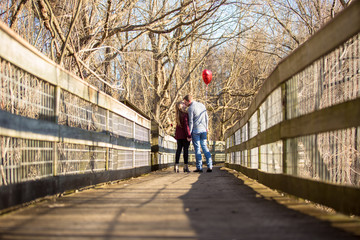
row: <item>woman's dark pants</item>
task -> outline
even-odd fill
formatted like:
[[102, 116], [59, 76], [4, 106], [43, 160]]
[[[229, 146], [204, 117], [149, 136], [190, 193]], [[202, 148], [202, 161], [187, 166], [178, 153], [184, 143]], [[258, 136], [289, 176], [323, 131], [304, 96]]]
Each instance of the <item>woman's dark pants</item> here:
[[175, 162], [177, 165], [179, 162], [179, 161], [182, 149], [183, 149], [184, 164], [188, 164], [188, 152], [190, 144], [190, 142], [185, 139], [178, 139], [177, 142], [177, 146]]

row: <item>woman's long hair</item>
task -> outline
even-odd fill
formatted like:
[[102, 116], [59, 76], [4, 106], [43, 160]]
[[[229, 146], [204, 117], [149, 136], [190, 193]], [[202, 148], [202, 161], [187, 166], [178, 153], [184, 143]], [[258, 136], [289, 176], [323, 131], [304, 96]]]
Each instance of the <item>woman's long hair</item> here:
[[183, 112], [181, 108], [183, 103], [184, 102], [180, 101], [176, 103], [176, 107], [175, 112], [176, 122], [177, 126], [178, 126], [182, 127], [182, 123], [181, 112]]

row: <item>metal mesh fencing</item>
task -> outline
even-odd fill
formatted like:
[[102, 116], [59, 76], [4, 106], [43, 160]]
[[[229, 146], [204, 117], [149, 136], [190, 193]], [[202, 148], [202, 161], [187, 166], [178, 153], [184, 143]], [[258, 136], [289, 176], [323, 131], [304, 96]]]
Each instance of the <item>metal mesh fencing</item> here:
[[239, 151], [235, 152], [234, 153], [234, 164], [241, 165], [241, 152]]
[[133, 168], [133, 151], [131, 150], [126, 150], [112, 149], [110, 150], [109, 163], [109, 169], [113, 170], [128, 169]]
[[43, 81], [10, 63], [0, 57], [0, 109], [14, 114], [36, 119], [44, 119], [49, 120], [53, 119], [54, 113], [54, 96], [55, 86]]
[[249, 140], [249, 136], [248, 129], [249, 129], [248, 127], [248, 123], [246, 123], [241, 129], [241, 142], [245, 142]]
[[260, 169], [266, 172], [273, 173], [282, 173], [283, 171], [283, 145], [282, 141], [277, 141], [277, 142], [264, 145], [260, 146]]
[[132, 138], [133, 136], [133, 130], [134, 126], [133, 122], [127, 119], [112, 112], [110, 112], [109, 115], [109, 131], [117, 135], [129, 138]]
[[59, 175], [84, 173], [98, 171], [104, 171], [106, 162], [106, 149], [104, 148], [84, 145], [79, 144], [61, 143], [57, 144], [58, 149], [57, 172]]
[[22, 139], [0, 136], [0, 145], [1, 143], [0, 154], [1, 158], [0, 165], [0, 172], [1, 176], [0, 181], [0, 185], [7, 185], [25, 181], [38, 179], [43, 177], [52, 176], [53, 172], [53, 143], [44, 141]]
[[135, 167], [148, 166], [149, 166], [150, 162], [150, 152], [148, 151], [136, 151], [135, 154]]
[[75, 95], [70, 93], [66, 91], [61, 91], [60, 98], [60, 109], [58, 121], [59, 124], [93, 131], [106, 131], [106, 110], [80, 98]]
[[257, 112], [255, 112], [251, 117], [249, 120], [249, 138], [255, 137], [258, 133], [258, 128], [259, 124], [258, 123], [258, 119]]
[[146, 128], [137, 124], [135, 124], [135, 138], [136, 140], [148, 142], [150, 138], [150, 133], [149, 129]]
[[360, 128], [351, 128], [349, 129], [341, 130], [290, 139], [286, 141], [287, 147], [289, 150], [287, 153], [287, 172], [297, 176], [304, 177], [342, 184], [360, 186], [360, 145], [359, 132]]
[[281, 122], [283, 118], [282, 103], [281, 90], [280, 86], [269, 95], [269, 96], [259, 108], [260, 116], [259, 120], [260, 124], [260, 131], [264, 131], [269, 128]]
[[257, 146], [256, 148], [252, 148], [250, 151], [250, 163], [248, 167], [251, 168], [258, 168], [259, 166], [259, 149]]
[[287, 105], [287, 118], [290, 119], [303, 115], [331, 106], [347, 101], [355, 99], [360, 97], [360, 35], [358, 34], [330, 53], [318, 60], [286, 82]]

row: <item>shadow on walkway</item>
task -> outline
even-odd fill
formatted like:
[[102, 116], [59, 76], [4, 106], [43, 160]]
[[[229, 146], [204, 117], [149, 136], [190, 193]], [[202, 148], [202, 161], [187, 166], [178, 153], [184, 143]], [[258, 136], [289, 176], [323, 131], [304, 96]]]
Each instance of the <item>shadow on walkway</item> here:
[[196, 182], [192, 186], [188, 193], [180, 197], [183, 201], [185, 211], [190, 221], [191, 226], [196, 232], [198, 239], [205, 240], [214, 239], [227, 239], [231, 240], [236, 239], [274, 239], [278, 240], [285, 239], [337, 239], [360, 239], [344, 231], [331, 227], [329, 223], [317, 219], [288, 208], [272, 200], [265, 199], [242, 181], [227, 171], [215, 166], [214, 171], [210, 173], [205, 172], [201, 174]]

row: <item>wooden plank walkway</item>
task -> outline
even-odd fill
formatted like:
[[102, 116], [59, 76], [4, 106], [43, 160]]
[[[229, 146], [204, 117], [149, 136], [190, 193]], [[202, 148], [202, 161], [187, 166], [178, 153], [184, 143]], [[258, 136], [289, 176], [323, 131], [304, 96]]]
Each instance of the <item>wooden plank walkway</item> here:
[[[215, 165], [213, 173], [175, 173], [170, 169], [154, 172], [137, 178], [100, 185], [84, 190], [58, 197], [52, 197], [12, 212], [0, 216], [0, 239], [40, 240], [45, 239], [100, 239], [105, 240], [110, 239], [201, 239], [206, 240], [233, 239], [327, 239], [360, 239], [354, 235], [341, 229], [332, 227], [330, 222], [318, 220], [322, 218], [328, 220], [351, 231], [356, 232], [360, 227], [359, 220], [338, 214], [326, 212], [302, 201], [285, 197], [248, 178], [231, 170]], [[314, 216], [302, 213], [306, 212]]]

